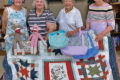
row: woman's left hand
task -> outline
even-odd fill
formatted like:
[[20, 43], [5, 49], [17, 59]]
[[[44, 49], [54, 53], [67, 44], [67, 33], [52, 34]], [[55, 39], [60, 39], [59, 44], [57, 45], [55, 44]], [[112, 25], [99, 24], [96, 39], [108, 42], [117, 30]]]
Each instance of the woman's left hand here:
[[67, 31], [66, 35], [69, 37], [71, 37], [77, 33], [74, 31]]
[[101, 41], [104, 35], [102, 34], [98, 34], [100, 35], [97, 35], [95, 40], [98, 42], [100, 39]]

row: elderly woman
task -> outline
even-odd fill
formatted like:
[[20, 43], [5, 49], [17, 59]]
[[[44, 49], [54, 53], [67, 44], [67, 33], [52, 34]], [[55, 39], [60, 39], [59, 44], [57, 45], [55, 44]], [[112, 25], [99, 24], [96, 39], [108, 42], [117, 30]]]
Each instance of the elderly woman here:
[[60, 30], [64, 30], [67, 31], [67, 36], [70, 37], [74, 36], [76, 33], [77, 35], [77, 33], [79, 30], [83, 25], [83, 23], [81, 17], [80, 11], [76, 8], [74, 6], [74, 0], [63, 0], [64, 8], [62, 9], [61, 10], [58, 15], [56, 20], [58, 20], [56, 21], [60, 24], [59, 25]]
[[[35, 24], [38, 24], [36, 25], [42, 29], [37, 32], [40, 33], [43, 38], [43, 39], [48, 40], [48, 37], [49, 33], [53, 31], [56, 27], [56, 25], [54, 24], [56, 24], [54, 16], [52, 12], [46, 9], [47, 7], [45, 0], [34, 0], [33, 3], [33, 5], [34, 9], [32, 10], [30, 10], [28, 18], [28, 23], [30, 28], [31, 27]], [[40, 52], [40, 53], [44, 53], [45, 52], [41, 52], [42, 50], [43, 51], [45, 47], [42, 45], [41, 46], [41, 41], [38, 41], [38, 47], [40, 51]], [[31, 48], [31, 52], [37, 53], [35, 52], [37, 52], [37, 48], [32, 49], [34, 48], [32, 46]], [[31, 32], [30, 33], [31, 35]]]
[[[23, 26], [23, 30], [21, 32], [28, 34], [27, 33], [26, 18], [27, 12], [26, 14], [26, 9], [22, 7], [23, 0], [12, 0], [12, 2], [13, 2], [11, 6], [5, 8], [3, 15], [2, 27], [2, 31], [8, 35], [12, 33], [14, 33], [14, 29], [13, 31], [11, 27], [15, 24], [13, 23], [17, 22], [20, 26]], [[7, 57], [8, 59], [9, 57], [10, 56], [6, 56], [4, 60], [3, 65], [5, 69], [6, 73], [5, 71], [6, 75], [5, 73], [5, 80], [12, 80], [11, 68], [9, 66], [7, 61]], [[14, 40], [14, 37], [11, 37], [7, 39], [6, 42], [7, 42], [6, 45], [6, 51], [7, 55], [9, 54], [7, 53], [11, 50], [12, 46], [11, 42]], [[25, 37], [22, 38], [25, 39]]]
[[96, 2], [92, 4], [89, 6], [89, 9], [87, 19], [86, 26], [86, 30], [90, 28], [93, 29], [96, 34], [97, 34], [96, 41], [97, 41], [101, 40], [105, 35], [111, 35], [109, 34], [110, 32], [110, 31], [114, 29], [115, 25], [114, 15], [112, 10], [112, 6], [107, 3], [104, 2], [104, 0], [93, 0]]
[[54, 16], [52, 12], [46, 9], [47, 7], [45, 0], [34, 0], [33, 3], [33, 5], [34, 9], [32, 10], [30, 10], [28, 18], [28, 23], [30, 28], [31, 27], [35, 24], [37, 24], [41, 29], [39, 32], [46, 41], [48, 38], [49, 33], [53, 31], [56, 27], [56, 25], [54, 24], [56, 24]]

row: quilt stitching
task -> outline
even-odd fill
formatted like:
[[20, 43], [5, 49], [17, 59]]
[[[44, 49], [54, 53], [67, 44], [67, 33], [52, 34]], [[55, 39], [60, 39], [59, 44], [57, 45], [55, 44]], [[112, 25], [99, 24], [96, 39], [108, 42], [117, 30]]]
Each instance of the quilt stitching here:
[[95, 79], [99, 80], [97, 79], [101, 80], [105, 80], [109, 79], [107, 78], [109, 74], [109, 70], [107, 68], [107, 64], [105, 60], [104, 61], [105, 56], [100, 54], [96, 57], [98, 58], [95, 58], [93, 57], [88, 60], [86, 60], [80, 59], [80, 60], [76, 62], [77, 68], [79, 75], [80, 80], [87, 80], [85, 79], [90, 80], [97, 80]]
[[31, 62], [27, 60], [26, 60], [21, 59], [17, 61], [13, 61], [14, 67], [15, 65], [17, 79], [20, 80], [32, 80], [30, 79], [35, 80], [38, 78], [38, 71], [36, 69], [38, 68], [35, 68], [39, 66], [33, 61], [33, 63], [31, 60]]
[[72, 71], [71, 62], [72, 61], [44, 61], [44, 76], [45, 80], [74, 80], [74, 76]]

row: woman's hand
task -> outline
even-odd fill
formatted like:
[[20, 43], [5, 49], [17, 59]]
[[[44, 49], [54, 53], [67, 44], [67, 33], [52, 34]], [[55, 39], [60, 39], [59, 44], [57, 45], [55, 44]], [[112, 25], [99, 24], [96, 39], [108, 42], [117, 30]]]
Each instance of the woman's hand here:
[[74, 31], [67, 31], [66, 36], [71, 37], [77, 33]]
[[71, 31], [67, 31], [66, 36], [71, 37], [78, 33], [80, 29], [80, 27], [75, 30]]
[[3, 38], [5, 39], [9, 38], [9, 35], [7, 35]]
[[97, 35], [95, 40], [98, 42], [100, 39], [101, 41], [104, 36], [103, 34], [98, 34], [100, 35]]
[[31, 40], [30, 42], [28, 39], [27, 44], [31, 44]]
[[112, 26], [108, 26], [103, 32], [97, 35], [96, 40], [97, 41], [102, 40], [102, 38], [112, 30], [113, 30], [113, 27]]
[[86, 27], [85, 30], [86, 31], [90, 28], [88, 27]]
[[48, 33], [45, 38], [45, 40], [48, 40]]
[[90, 23], [88, 22], [86, 22], [85, 32], [86, 31], [90, 28]]

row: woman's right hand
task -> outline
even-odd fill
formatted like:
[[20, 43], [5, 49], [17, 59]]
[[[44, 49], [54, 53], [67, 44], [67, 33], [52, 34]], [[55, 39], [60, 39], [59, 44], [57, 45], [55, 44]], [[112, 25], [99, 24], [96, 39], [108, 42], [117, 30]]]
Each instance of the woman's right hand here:
[[67, 37], [71, 37], [77, 33], [74, 31], [67, 31], [66, 35]]
[[85, 32], [86, 31], [90, 28], [90, 23], [88, 22], [86, 22]]
[[31, 40], [30, 42], [28, 39], [27, 44], [31, 44]]
[[86, 27], [85, 30], [86, 31], [90, 28], [88, 27]]
[[7, 35], [3, 38], [5, 39], [9, 38], [9, 35]]

